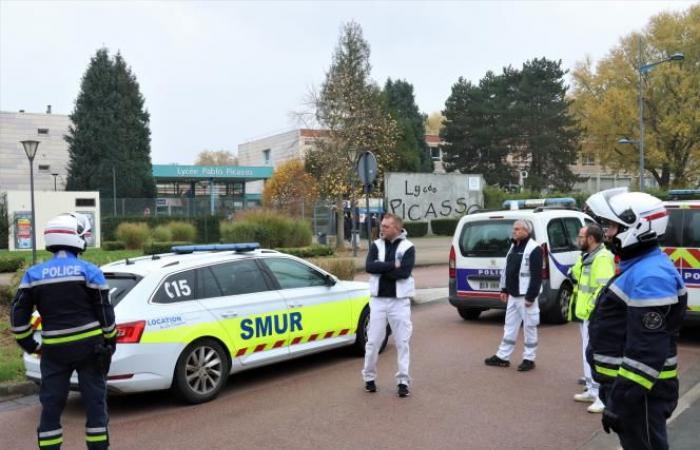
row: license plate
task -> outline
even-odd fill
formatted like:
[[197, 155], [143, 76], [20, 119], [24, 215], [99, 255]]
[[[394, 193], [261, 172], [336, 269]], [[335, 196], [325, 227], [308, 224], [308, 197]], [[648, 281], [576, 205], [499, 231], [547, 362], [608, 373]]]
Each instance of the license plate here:
[[499, 290], [499, 282], [497, 281], [479, 281], [479, 290], [484, 291], [495, 291]]

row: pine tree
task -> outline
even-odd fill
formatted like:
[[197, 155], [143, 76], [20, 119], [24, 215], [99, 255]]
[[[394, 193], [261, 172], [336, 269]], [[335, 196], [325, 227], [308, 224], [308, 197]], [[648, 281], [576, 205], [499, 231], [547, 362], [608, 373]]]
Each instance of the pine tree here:
[[144, 100], [135, 77], [119, 52], [114, 58], [110, 58], [107, 48], [101, 48], [93, 57], [82, 79], [81, 89], [73, 112], [70, 116], [72, 123], [65, 139], [69, 145], [69, 158], [67, 190], [98, 190], [104, 198], [113, 198], [113, 167], [116, 174], [117, 195], [122, 198], [151, 198], [155, 196], [155, 184], [153, 179], [150, 155], [150, 143], [149, 114], [144, 108]]
[[383, 91], [383, 96], [387, 107], [391, 115], [397, 123], [399, 128], [399, 136], [393, 152], [396, 156], [391, 163], [391, 170], [403, 172], [433, 172], [433, 164], [425, 138], [425, 124], [426, 116], [421, 113], [415, 102], [413, 85], [404, 80], [393, 81], [389, 78], [386, 82]]

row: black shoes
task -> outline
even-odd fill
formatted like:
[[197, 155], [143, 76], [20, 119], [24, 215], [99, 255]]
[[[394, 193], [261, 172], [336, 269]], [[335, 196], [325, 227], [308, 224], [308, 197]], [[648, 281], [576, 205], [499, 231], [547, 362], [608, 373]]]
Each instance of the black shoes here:
[[410, 396], [410, 392], [407, 385], [403, 384], [399, 384], [398, 387], [398, 396], [402, 398], [404, 398]]
[[484, 360], [486, 365], [491, 366], [504, 367], [508, 367], [510, 366], [510, 362], [506, 360], [504, 360], [500, 358], [495, 355], [494, 355]]
[[372, 381], [367, 381], [365, 384], [365, 391], [371, 393], [375, 393], [377, 390], [376, 386], [375, 381], [371, 380]]
[[524, 359], [517, 369], [519, 371], [524, 371], [522, 372], [533, 370], [535, 367], [535, 362], [530, 360]]

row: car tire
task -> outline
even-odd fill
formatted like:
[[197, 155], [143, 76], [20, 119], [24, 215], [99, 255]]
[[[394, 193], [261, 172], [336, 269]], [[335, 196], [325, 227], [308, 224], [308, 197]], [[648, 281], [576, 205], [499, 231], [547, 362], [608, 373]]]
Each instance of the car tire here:
[[573, 288], [569, 283], [563, 283], [558, 291], [556, 299], [553, 305], [548, 310], [544, 316], [545, 322], [552, 324], [562, 324], [567, 322], [568, 309], [571, 299]]
[[477, 320], [483, 310], [482, 309], [474, 308], [458, 308], [458, 312], [461, 317], [465, 320]]
[[[366, 306], [363, 310], [358, 321], [358, 324], [356, 332], [356, 340], [351, 351], [357, 356], [364, 356], [365, 352], [365, 347], [367, 340], [367, 332], [369, 323], [370, 311], [369, 306]], [[385, 349], [387, 345], [389, 336], [391, 333], [391, 328], [387, 325], [386, 334], [378, 353], [382, 353]]]
[[181, 354], [176, 365], [173, 384], [174, 390], [178, 398], [186, 403], [195, 404], [206, 402], [215, 398], [226, 383], [229, 373], [229, 361], [227, 353], [220, 343], [212, 339], [200, 339], [189, 344]]

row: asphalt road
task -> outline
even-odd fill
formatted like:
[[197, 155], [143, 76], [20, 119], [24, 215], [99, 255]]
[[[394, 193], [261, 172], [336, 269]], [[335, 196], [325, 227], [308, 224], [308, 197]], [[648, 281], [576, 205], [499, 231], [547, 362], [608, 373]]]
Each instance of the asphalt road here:
[[[488, 312], [477, 322], [464, 322], [445, 301], [414, 307], [414, 335], [412, 341], [412, 397], [405, 399], [396, 397], [393, 377], [396, 353], [392, 342], [380, 358], [378, 383], [379, 393], [364, 393], [360, 374], [362, 359], [334, 351], [234, 375], [216, 400], [197, 406], [181, 406], [166, 392], [110, 398], [112, 448], [118, 449], [142, 449], [158, 448], [181, 449], [281, 448], [290, 449], [326, 448], [343, 449], [367, 448], [376, 449], [493, 449], [504, 448], [571, 449], [581, 447], [599, 428], [600, 416], [587, 414], [584, 405], [575, 403], [571, 398], [578, 388], [575, 382], [580, 373], [579, 337], [576, 325], [542, 326], [536, 371], [520, 373], [513, 367], [506, 369], [483, 366], [483, 358], [493, 354], [501, 337], [503, 312]], [[11, 410], [0, 411], [0, 433], [3, 449], [27, 449], [35, 445], [35, 429], [40, 407], [35, 398]], [[83, 439], [84, 416], [79, 396], [71, 396], [64, 414], [64, 449], [84, 448]], [[688, 333], [682, 339], [679, 358], [682, 369], [700, 363], [700, 333]], [[522, 347], [520, 343], [513, 357], [517, 364]]]

